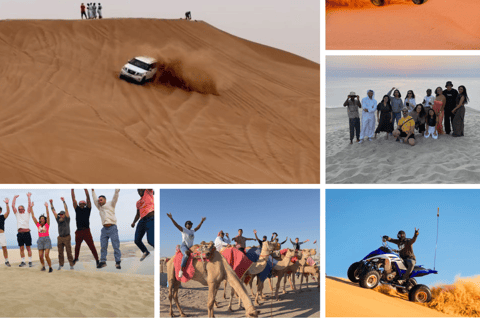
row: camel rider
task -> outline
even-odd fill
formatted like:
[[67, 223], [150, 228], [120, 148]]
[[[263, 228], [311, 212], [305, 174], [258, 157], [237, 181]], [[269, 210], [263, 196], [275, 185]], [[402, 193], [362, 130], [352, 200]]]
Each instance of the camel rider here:
[[286, 240], [280, 243], [279, 242], [278, 238], [278, 234], [275, 232], [272, 233], [271, 241], [277, 243], [279, 243], [279, 249], [281, 249], [281, 245], [282, 245], [288, 241], [288, 237], [286, 237]]
[[266, 240], [267, 242], [267, 236], [264, 235], [261, 241], [259, 238], [258, 238], [256, 229], [253, 230], [255, 231], [253, 231], [255, 235], [256, 240], [259, 242], [260, 248], [261, 250], [263, 246], [263, 244]]
[[181, 269], [179, 272], [178, 276], [180, 279], [183, 275], [183, 268], [185, 267], [188, 260], [188, 254], [189, 249], [193, 246], [194, 237], [194, 233], [199, 230], [206, 218], [204, 216], [198, 226], [192, 230], [191, 229], [194, 224], [190, 221], [186, 221], [184, 228], [177, 224], [177, 223], [173, 218], [171, 213], [167, 213], [167, 215], [172, 221], [175, 226], [179, 229], [182, 234], [182, 243], [180, 249], [183, 255], [181, 265]]
[[299, 242], [299, 238], [295, 238], [295, 242], [292, 241], [290, 237], [290, 242], [291, 242], [293, 246], [296, 251], [300, 250], [300, 245], [301, 245], [309, 241], [309, 239], [307, 239], [307, 240], [303, 242]]
[[235, 241], [236, 241], [238, 249], [244, 253], [245, 253], [246, 241], [250, 240], [252, 241], [257, 240], [252, 238], [247, 238], [243, 237], [243, 229], [238, 229], [238, 235], [235, 237], [231, 239]]
[[407, 269], [403, 276], [398, 280], [398, 284], [402, 285], [408, 280], [414, 268], [416, 263], [416, 259], [413, 250], [412, 246], [415, 242], [419, 233], [419, 229], [415, 229], [414, 237], [411, 239], [406, 238], [406, 233], [402, 230], [398, 232], [397, 236], [398, 240], [385, 236], [382, 238], [385, 240], [398, 245], [400, 257], [403, 259], [406, 265]]
[[[231, 242], [230, 237], [229, 239], [229, 235], [227, 232], [226, 234], [221, 230], [218, 234], [216, 239], [215, 240], [214, 244], [216, 248], [216, 249], [219, 253], [223, 248], [228, 246]], [[226, 239], [223, 237], [226, 236]]]

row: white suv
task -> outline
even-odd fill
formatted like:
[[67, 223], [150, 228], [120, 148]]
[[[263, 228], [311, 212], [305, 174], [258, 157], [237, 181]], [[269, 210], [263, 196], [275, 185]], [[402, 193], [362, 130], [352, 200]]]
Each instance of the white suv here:
[[153, 58], [142, 56], [136, 57], [132, 59], [125, 65], [123, 67], [120, 74], [120, 78], [129, 78], [134, 80], [139, 83], [143, 83], [148, 80], [154, 78], [156, 74], [158, 66], [157, 65], [157, 61]]

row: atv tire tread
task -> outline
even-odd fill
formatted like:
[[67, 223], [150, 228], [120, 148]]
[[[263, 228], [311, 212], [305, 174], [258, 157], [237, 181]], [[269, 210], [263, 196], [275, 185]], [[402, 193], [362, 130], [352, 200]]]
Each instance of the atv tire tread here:
[[348, 278], [351, 282], [356, 283], [358, 283], [360, 279], [358, 275], [358, 277], [355, 277], [355, 272], [360, 264], [360, 262], [354, 262], [349, 268], [347, 272]]
[[[360, 278], [359, 284], [362, 288], [373, 289], [379, 285], [380, 281], [380, 276], [379, 272], [375, 270], [371, 270], [362, 275]], [[369, 288], [367, 280], [368, 282], [368, 280], [371, 276], [376, 276], [377, 280], [375, 284]]]
[[[430, 290], [428, 286], [424, 285], [416, 285], [410, 290], [409, 295], [409, 300], [413, 302], [427, 303], [431, 301], [432, 297], [431, 291]], [[417, 299], [419, 292], [420, 294], [421, 292], [424, 297], [423, 301]]]

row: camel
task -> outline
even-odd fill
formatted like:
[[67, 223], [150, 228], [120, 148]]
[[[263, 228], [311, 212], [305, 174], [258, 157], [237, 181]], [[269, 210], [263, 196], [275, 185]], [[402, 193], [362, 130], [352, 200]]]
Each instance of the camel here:
[[[268, 260], [268, 256], [279, 246], [273, 242], [265, 241], [263, 244], [259, 260], [253, 263], [241, 278], [242, 284], [247, 276], [251, 276], [252, 277], [260, 273], [264, 270], [267, 265]], [[233, 300], [234, 293], [236, 292], [235, 288], [232, 286], [231, 290], [231, 294], [229, 306], [228, 310], [233, 311], [231, 307]], [[257, 283], [257, 292], [256, 296], [255, 301], [258, 305], [258, 296], [259, 292], [258, 288], [260, 284]], [[242, 298], [239, 301], [239, 310], [241, 307]]]
[[286, 272], [291, 271], [290, 275], [285, 277], [284, 282], [283, 289], [283, 293], [286, 293], [285, 286], [286, 288], [286, 281], [288, 277], [288, 279], [292, 290], [296, 291], [295, 280], [295, 274], [297, 273], [301, 266], [306, 266], [307, 264], [307, 259], [311, 256], [316, 254], [316, 249], [304, 249], [300, 251], [301, 253], [301, 258], [295, 264], [290, 267]]
[[[244, 303], [246, 311], [246, 317], [258, 317], [259, 312], [254, 307], [249, 297], [245, 287], [222, 255], [214, 249], [213, 242], [206, 243], [202, 241], [201, 245], [195, 245], [190, 249], [193, 251], [199, 247], [199, 251], [208, 255], [209, 262], [205, 262], [194, 258], [193, 265], [195, 269], [195, 273], [192, 279], [201, 283], [201, 284], [209, 287], [208, 301], [207, 305], [208, 313], [208, 317], [214, 317], [213, 306], [214, 308], [216, 294], [222, 281], [226, 279], [229, 283], [231, 287], [235, 289], [241, 300]], [[181, 308], [178, 299], [178, 291], [180, 283], [175, 277], [174, 256], [167, 263], [167, 274], [169, 286], [170, 316], [174, 318], [172, 299], [173, 298], [181, 317], [186, 317]]]
[[317, 278], [317, 285], [319, 291], [320, 289], [320, 271], [318, 266], [317, 265], [311, 266], [307, 265], [307, 266], [300, 267], [301, 278], [300, 282], [301, 281], [300, 285], [299, 292], [302, 292], [302, 289], [303, 279], [305, 275], [307, 290], [308, 288], [308, 279], [309, 275], [313, 275], [312, 276]]

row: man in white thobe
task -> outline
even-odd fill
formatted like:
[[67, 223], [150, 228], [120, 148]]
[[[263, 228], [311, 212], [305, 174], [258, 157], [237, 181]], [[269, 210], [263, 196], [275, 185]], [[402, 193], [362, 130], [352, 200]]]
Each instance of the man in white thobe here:
[[362, 99], [362, 110], [363, 108], [362, 117], [362, 128], [360, 136], [360, 139], [359, 143], [363, 143], [365, 137], [368, 137], [371, 142], [374, 135], [375, 127], [375, 112], [377, 109], [377, 102], [374, 98], [374, 90], [368, 90], [367, 97]]
[[226, 239], [224, 239], [225, 233], [224, 235], [223, 231], [220, 231], [218, 234], [217, 238], [215, 240], [214, 244], [216, 248], [217, 251], [219, 252], [225, 247], [231, 243], [231, 241], [229, 238], [228, 232], [226, 235]]

